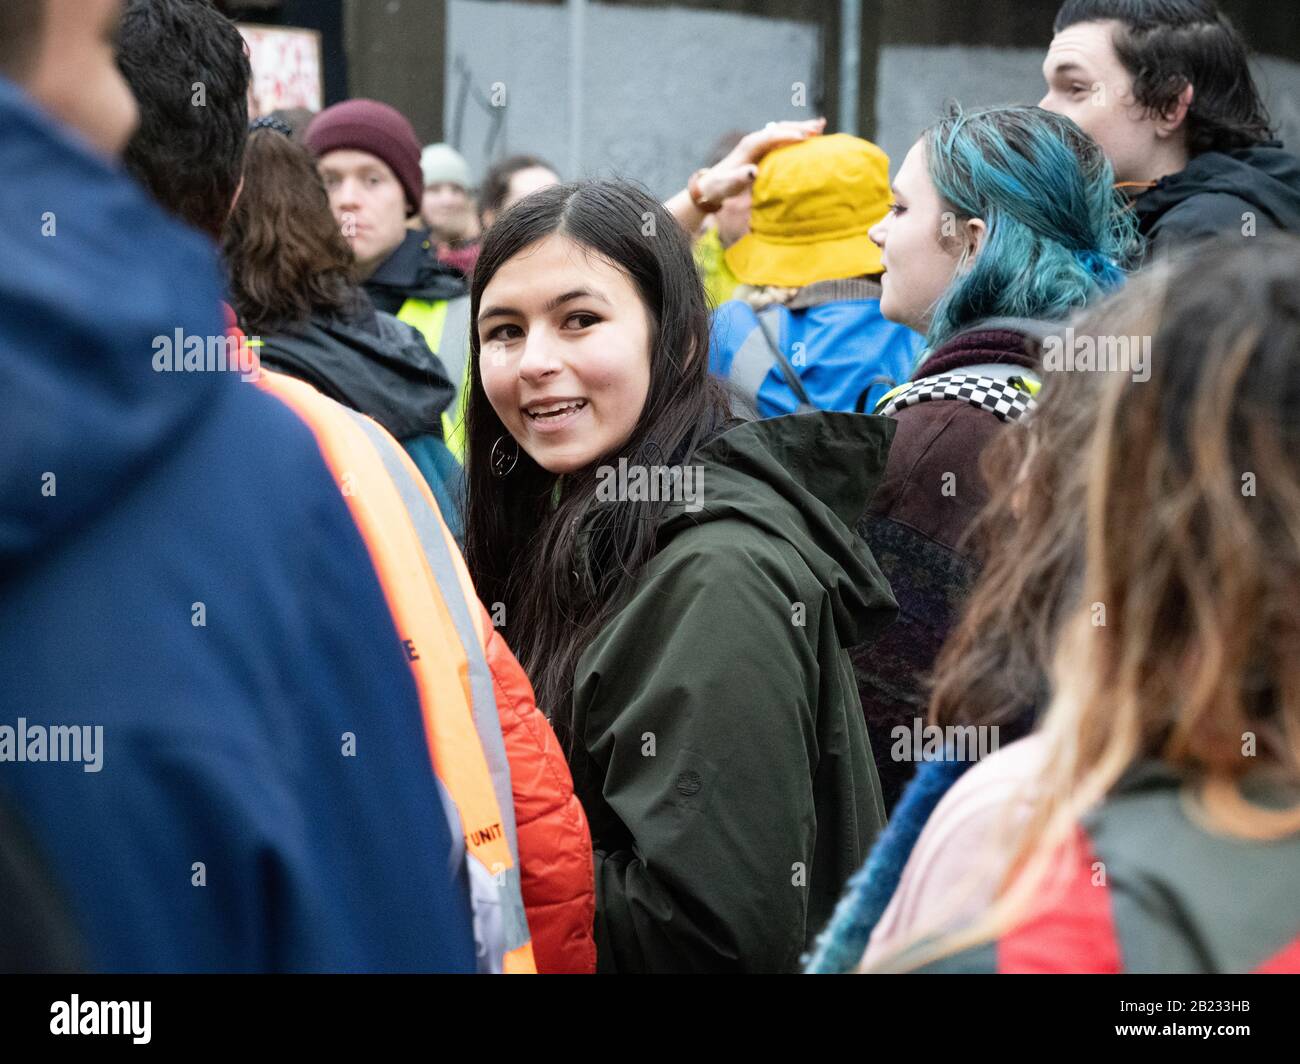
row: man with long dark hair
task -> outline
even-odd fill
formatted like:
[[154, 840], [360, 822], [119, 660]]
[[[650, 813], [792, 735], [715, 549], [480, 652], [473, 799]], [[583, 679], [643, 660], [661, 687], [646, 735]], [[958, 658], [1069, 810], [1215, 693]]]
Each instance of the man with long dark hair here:
[[1040, 106], [1070, 116], [1102, 146], [1114, 169], [1118, 183], [1132, 196], [1140, 228], [1153, 253], [1172, 250], [1209, 236], [1235, 234], [1245, 239], [1270, 230], [1300, 230], [1300, 160], [1274, 139], [1268, 114], [1251, 73], [1245, 41], [1212, 0], [1066, 0], [1056, 17], [1054, 38], [1042, 68], [1048, 88]]

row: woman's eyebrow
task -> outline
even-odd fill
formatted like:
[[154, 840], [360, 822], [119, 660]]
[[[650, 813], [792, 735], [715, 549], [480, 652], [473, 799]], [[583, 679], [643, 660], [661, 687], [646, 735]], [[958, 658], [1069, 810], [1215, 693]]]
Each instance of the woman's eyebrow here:
[[481, 324], [487, 319], [493, 317], [523, 317], [520, 311], [514, 308], [502, 306], [493, 306], [481, 311], [478, 317], [478, 323]]
[[548, 313], [573, 300], [583, 298], [591, 298], [608, 304], [609, 300], [600, 293], [584, 287], [564, 293], [548, 301], [544, 309]]
[[[579, 299], [589, 298], [610, 305], [609, 299], [599, 292], [586, 288], [579, 288], [561, 294], [548, 301], [543, 308], [543, 313], [550, 313], [566, 303]], [[523, 313], [517, 308], [495, 305], [480, 311], [478, 318], [479, 324], [491, 317], [524, 317]]]

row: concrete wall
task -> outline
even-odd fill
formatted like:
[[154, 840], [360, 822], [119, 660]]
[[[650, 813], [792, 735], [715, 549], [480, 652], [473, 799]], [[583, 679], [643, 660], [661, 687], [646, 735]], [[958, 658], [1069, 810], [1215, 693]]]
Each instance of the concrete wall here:
[[[1015, 49], [988, 47], [893, 45], [881, 49], [878, 87], [877, 140], [897, 165], [918, 136], [942, 111], [947, 100], [955, 99], [967, 107], [1039, 102], [1046, 88], [1040, 71], [1046, 48]], [[1300, 148], [1300, 63], [1264, 56], [1255, 62], [1255, 76], [1285, 143], [1294, 150]]]
[[[754, 128], [771, 119], [813, 117], [819, 95], [821, 41], [818, 23], [691, 8], [588, 5], [581, 152], [575, 174], [569, 158], [569, 15], [564, 5], [486, 0], [447, 0], [446, 72], [444, 88], [444, 130], [468, 158], [478, 177], [495, 158], [524, 151], [549, 158], [564, 176], [616, 174], [637, 178], [661, 196], [675, 191], [726, 130]], [[1027, 47], [887, 43], [880, 51], [877, 72], [876, 138], [897, 165], [918, 135], [952, 98], [968, 106], [1037, 102], [1044, 90], [1040, 69], [1050, 31], [1051, 2], [1042, 10], [1043, 40]], [[1256, 73], [1285, 142], [1300, 149], [1300, 62], [1267, 56], [1256, 62]], [[791, 14], [814, 18], [806, 5], [790, 7]], [[802, 107], [791, 88], [806, 85]]]
[[[792, 105], [792, 84], [802, 83], [811, 102], [819, 48], [818, 31], [808, 23], [698, 10], [613, 7], [592, 3], [587, 18], [580, 174], [618, 174], [638, 179], [661, 197], [679, 189], [722, 134], [733, 128], [751, 129], [771, 119], [813, 117], [812, 104]], [[523, 151], [550, 159], [566, 177], [573, 176], [569, 162], [569, 22], [564, 7], [483, 0], [449, 0], [444, 127], [480, 177], [492, 159]], [[460, 107], [464, 71], [469, 75], [468, 103]], [[494, 89], [498, 101], [504, 89], [505, 107], [493, 107]], [[501, 123], [495, 144], [490, 141], [495, 120]]]

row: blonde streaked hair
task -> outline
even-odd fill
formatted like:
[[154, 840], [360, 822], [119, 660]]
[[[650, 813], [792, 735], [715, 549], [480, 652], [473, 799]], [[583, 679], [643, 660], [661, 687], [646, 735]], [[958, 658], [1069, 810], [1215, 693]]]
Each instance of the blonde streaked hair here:
[[968, 928], [907, 947], [884, 966], [911, 968], [1001, 936], [1051, 899], [1061, 883], [1059, 856], [1074, 838], [1083, 816], [1102, 803], [1131, 766], [1155, 759], [1184, 775], [1183, 806], [1208, 830], [1250, 840], [1274, 840], [1300, 831], [1300, 806], [1268, 809], [1247, 799], [1242, 781], [1257, 769], [1288, 785], [1300, 782], [1300, 286], [1300, 241], [1290, 236], [1201, 244], [1195, 258], [1153, 269], [1081, 317], [1075, 335], [1152, 337], [1149, 381], [1114, 373], [1104, 387], [1091, 440], [1079, 460], [1086, 464], [1086, 556], [1082, 595], [1063, 626], [1051, 672], [1052, 700], [1040, 726], [1047, 753], [1042, 771], [1024, 795], [1026, 817], [1005, 821], [1011, 859], [993, 906]]

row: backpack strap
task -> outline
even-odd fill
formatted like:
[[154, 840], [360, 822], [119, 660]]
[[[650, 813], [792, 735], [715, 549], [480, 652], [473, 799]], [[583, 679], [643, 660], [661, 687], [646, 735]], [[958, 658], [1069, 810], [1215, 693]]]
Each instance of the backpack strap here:
[[758, 393], [774, 364], [780, 369], [787, 384], [798, 400], [797, 413], [811, 412], [815, 409], [796, 371], [781, 349], [773, 328], [779, 329], [780, 304], [772, 304], [756, 314], [757, 327], [749, 333], [734, 355], [728, 377], [728, 384], [737, 405], [754, 418], [761, 417], [758, 407]]
[[1022, 367], [1004, 364], [988, 364], [963, 368], [959, 371], [924, 378], [906, 383], [886, 394], [877, 406], [876, 414], [893, 416], [903, 409], [925, 402], [947, 400], [962, 402], [993, 414], [1005, 422], [1016, 421], [1036, 407], [1035, 397], [1042, 384], [1036, 374]]

